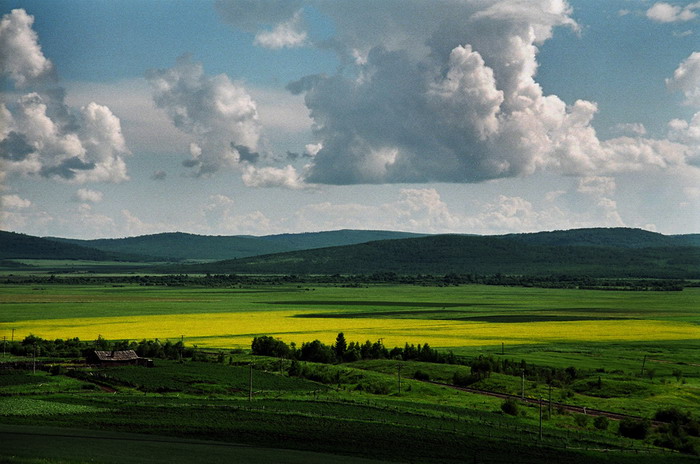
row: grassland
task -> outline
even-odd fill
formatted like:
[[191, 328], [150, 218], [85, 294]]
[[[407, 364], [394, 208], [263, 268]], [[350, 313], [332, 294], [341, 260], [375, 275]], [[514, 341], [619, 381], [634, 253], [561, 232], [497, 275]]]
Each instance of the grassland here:
[[377, 286], [358, 288], [276, 286], [256, 288], [225, 289], [122, 286], [4, 286], [1, 295], [0, 333], [9, 337], [13, 328], [17, 338], [32, 334], [51, 339], [73, 337], [95, 339], [99, 334], [108, 339], [179, 339], [183, 334], [189, 342], [208, 347], [248, 347], [253, 336], [270, 335], [295, 343], [317, 339], [331, 344], [338, 332], [344, 332], [349, 339], [358, 341], [383, 339], [386, 346], [421, 343], [462, 352], [499, 349], [502, 343], [525, 354], [537, 346], [550, 352], [552, 348], [573, 344], [590, 346], [592, 351], [600, 352], [601, 347], [639, 342], [650, 346], [672, 344], [679, 348], [697, 346], [700, 327], [700, 288], [689, 288], [682, 292], [638, 292], [520, 288], [485, 286], [468, 286], [437, 288], [413, 286]]
[[[700, 417], [700, 288], [687, 288], [681, 292], [644, 292], [465, 286], [454, 287], [382, 286], [355, 288], [288, 286], [226, 288], [41, 285], [5, 285], [0, 288], [0, 335], [19, 340], [31, 333], [45, 338], [118, 339], [181, 340], [209, 349], [249, 348], [253, 336], [268, 335], [299, 344], [316, 338], [330, 345], [341, 330], [349, 341], [382, 340], [386, 346], [424, 343], [468, 357], [483, 355], [561, 368], [572, 366], [584, 373], [570, 384], [553, 387], [554, 401], [646, 417], [663, 408], [676, 407]], [[24, 459], [47, 457], [65, 460], [111, 462], [99, 449], [103, 433], [137, 432], [144, 449], [154, 449], [155, 462], [166, 461], [168, 446], [149, 443], [153, 435], [212, 441], [184, 446], [183, 456], [204, 448], [210, 454], [244, 452], [243, 462], [254, 462], [268, 455], [277, 462], [324, 462], [330, 453], [358, 458], [408, 462], [504, 462], [546, 462], [556, 459], [572, 462], [692, 462], [692, 458], [662, 451], [646, 442], [618, 437], [616, 423], [603, 431], [567, 412], [547, 414], [539, 442], [537, 407], [524, 405], [518, 418], [501, 413], [501, 400], [412, 380], [417, 371], [449, 384], [457, 371], [467, 375], [469, 367], [413, 362], [403, 363], [402, 391], [397, 391], [396, 360], [370, 360], [340, 365], [308, 365], [313, 374], [304, 378], [288, 376], [289, 361], [226, 353], [224, 364], [158, 361], [156, 369], [126, 368], [95, 370], [73, 377], [26, 372], [0, 373], [0, 438], [17, 429], [17, 443], [28, 443], [40, 435], [62, 452], [51, 456], [48, 451], [0, 453], [0, 462], [20, 462]], [[495, 373], [472, 386], [480, 389], [520, 394], [521, 378]], [[56, 443], [56, 431], [71, 429], [77, 442], [91, 443], [82, 454]], [[550, 394], [545, 382], [527, 380], [525, 396], [536, 398]], [[248, 363], [255, 364], [255, 399], [248, 403]], [[285, 460], [271, 448], [296, 449], [300, 460]], [[90, 378], [115, 391], [114, 395], [97, 389]], [[251, 448], [235, 451], [232, 444], [245, 444]], [[593, 449], [615, 449], [604, 454]]]

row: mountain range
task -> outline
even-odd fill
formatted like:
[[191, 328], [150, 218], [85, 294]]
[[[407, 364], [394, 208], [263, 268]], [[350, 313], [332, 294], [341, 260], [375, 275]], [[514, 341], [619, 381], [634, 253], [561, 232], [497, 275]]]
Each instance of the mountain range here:
[[117, 239], [81, 240], [49, 237], [43, 238], [0, 231], [0, 260], [38, 259], [112, 261], [126, 261], [147, 263], [170, 262], [174, 264], [150, 268], [145, 272], [182, 273], [262, 273], [285, 274], [369, 274], [378, 272], [415, 273], [463, 273], [536, 275], [561, 274], [620, 277], [700, 278], [700, 234], [664, 235], [639, 229], [619, 228], [593, 228], [586, 229], [491, 236], [457, 235], [428, 235], [389, 231], [342, 230], [323, 232], [261, 236], [207, 236], [182, 233], [166, 233]]

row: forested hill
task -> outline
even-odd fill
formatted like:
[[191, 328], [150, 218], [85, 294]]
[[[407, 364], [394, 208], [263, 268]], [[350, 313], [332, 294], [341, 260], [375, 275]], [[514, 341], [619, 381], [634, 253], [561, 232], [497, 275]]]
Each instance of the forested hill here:
[[147, 254], [161, 257], [166, 260], [219, 260], [290, 251], [295, 249], [272, 242], [267, 242], [254, 237], [230, 236], [206, 236], [176, 232], [115, 239], [80, 240], [70, 239], [50, 238], [53, 240], [87, 246], [110, 252]]
[[539, 275], [553, 275], [564, 274], [580, 276], [608, 277], [691, 278], [700, 278], [700, 247], [619, 248], [595, 246], [552, 246], [530, 245], [517, 240], [495, 237], [441, 235], [407, 239], [378, 241], [355, 245], [285, 253], [169, 269], [173, 272], [315, 274], [371, 274], [379, 272], [392, 272], [406, 274], [444, 274], [451, 273]]
[[154, 259], [145, 256], [112, 252], [106, 252], [102, 250], [70, 244], [12, 232], [0, 231], [0, 259], [35, 259], [68, 260], [109, 261], [130, 261], [134, 262], [153, 261]]
[[285, 245], [294, 250], [301, 250], [358, 244], [372, 241], [396, 239], [425, 237], [428, 234], [422, 234], [392, 231], [372, 230], [360, 230], [345, 229], [341, 230], [307, 233], [287, 234], [271, 235], [258, 237], [261, 239], [272, 242]]
[[561, 246], [601, 246], [619, 248], [638, 248], [692, 246], [700, 246], [700, 235], [681, 235], [669, 236], [640, 229], [626, 228], [586, 228], [584, 229], [563, 230], [547, 232], [512, 234], [498, 236], [503, 238], [512, 239], [532, 245]]
[[53, 238], [49, 239], [77, 245], [86, 246], [110, 252], [145, 254], [171, 260], [221, 260], [262, 255], [290, 251], [356, 244], [375, 240], [419, 237], [424, 235], [389, 231], [339, 230], [335, 231], [293, 234], [272, 235], [259, 237], [253, 236], [209, 236], [181, 233], [165, 233], [127, 238], [113, 239], [84, 240]]

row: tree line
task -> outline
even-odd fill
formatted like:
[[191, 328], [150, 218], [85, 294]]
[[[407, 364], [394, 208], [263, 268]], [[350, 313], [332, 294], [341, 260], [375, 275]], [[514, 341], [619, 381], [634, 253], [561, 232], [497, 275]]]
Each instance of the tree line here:
[[48, 340], [34, 335], [30, 335], [19, 341], [12, 341], [4, 340], [3, 345], [3, 352], [9, 353], [16, 356], [33, 357], [66, 358], [77, 358], [84, 357], [93, 350], [112, 351], [134, 350], [140, 357], [164, 359], [174, 359], [191, 358], [195, 360], [202, 360], [206, 358], [205, 354], [197, 350], [197, 346], [186, 346], [182, 340], [175, 342], [168, 340], [162, 343], [159, 339], [135, 341], [125, 340], [113, 341], [107, 340], [100, 336], [94, 341], [84, 341], [77, 338]]
[[109, 276], [84, 274], [68, 275], [9, 275], [4, 278], [5, 284], [119, 285], [160, 286], [182, 287], [187, 286], [218, 287], [233, 287], [247, 285], [321, 284], [356, 287], [368, 284], [402, 284], [444, 287], [473, 284], [506, 286], [553, 288], [647, 291], [681, 291], [685, 287], [699, 284], [681, 279], [609, 279], [563, 274], [544, 276], [512, 275], [498, 273], [494, 274], [398, 274], [394, 272], [379, 272], [371, 274], [334, 275], [262, 275], [216, 274], [197, 275], [181, 274], [155, 275], [113, 275]]

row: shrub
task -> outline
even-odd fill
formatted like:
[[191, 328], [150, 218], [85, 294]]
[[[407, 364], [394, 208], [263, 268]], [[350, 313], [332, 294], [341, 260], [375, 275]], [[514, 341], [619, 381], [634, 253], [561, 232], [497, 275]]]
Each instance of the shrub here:
[[650, 427], [650, 423], [648, 420], [627, 418], [620, 421], [619, 428], [619, 434], [624, 437], [636, 439], [644, 439], [648, 435]]
[[455, 372], [453, 375], [453, 384], [457, 386], [465, 387], [477, 382], [480, 380], [478, 377], [470, 374]]
[[607, 430], [609, 425], [609, 420], [607, 417], [603, 416], [598, 416], [594, 419], [593, 423], [596, 429], [601, 430]]
[[678, 424], [682, 425], [690, 422], [691, 418], [689, 413], [681, 411], [678, 408], [672, 407], [671, 408], [658, 410], [655, 414], [654, 419], [658, 421]]
[[364, 391], [368, 393], [380, 395], [387, 395], [390, 391], [389, 386], [384, 383], [376, 381], [363, 380], [357, 385], [356, 390], [360, 391]]
[[64, 375], [66, 374], [66, 370], [63, 366], [59, 365], [52, 365], [49, 371], [52, 375]]
[[510, 398], [504, 401], [501, 405], [501, 410], [505, 413], [513, 416], [517, 416], [518, 414], [519, 408], [518, 404], [514, 399]]
[[415, 380], [425, 381], [429, 381], [430, 379], [430, 375], [420, 370], [416, 370], [413, 376]]
[[575, 423], [580, 427], [584, 428], [587, 427], [589, 420], [589, 416], [582, 414], [575, 414], [574, 419]]

